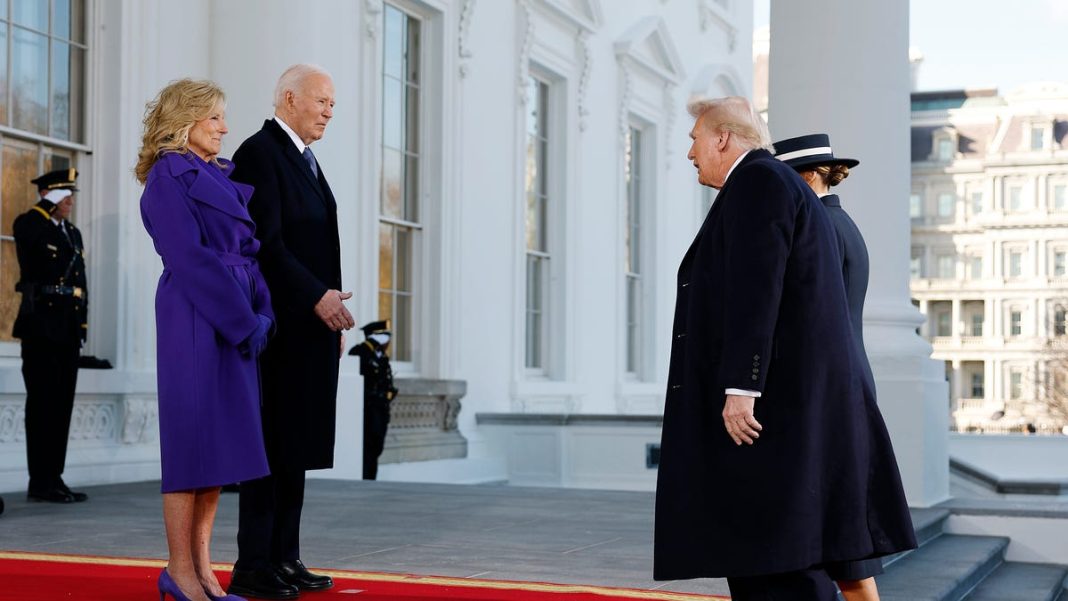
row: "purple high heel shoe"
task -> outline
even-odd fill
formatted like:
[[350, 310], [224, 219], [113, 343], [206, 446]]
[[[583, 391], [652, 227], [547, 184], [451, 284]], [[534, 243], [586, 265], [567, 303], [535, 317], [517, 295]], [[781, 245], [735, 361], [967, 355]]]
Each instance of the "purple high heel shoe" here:
[[160, 597], [160, 601], [164, 601], [166, 596], [169, 595], [176, 601], [191, 601], [180, 589], [170, 576], [165, 567], [158, 577], [157, 585]]

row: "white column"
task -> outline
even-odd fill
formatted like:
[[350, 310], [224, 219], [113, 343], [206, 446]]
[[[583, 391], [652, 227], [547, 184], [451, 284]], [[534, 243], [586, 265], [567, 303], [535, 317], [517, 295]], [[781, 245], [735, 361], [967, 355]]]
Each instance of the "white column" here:
[[780, 139], [815, 132], [827, 132], [838, 155], [856, 157], [862, 162], [840, 188], [844, 205], [865, 235], [872, 263], [865, 313], [865, 339], [879, 393], [880, 406], [894, 442], [908, 500], [912, 505], [927, 506], [948, 498], [948, 416], [943, 364], [930, 359], [931, 346], [914, 332], [923, 319], [911, 304], [908, 286], [909, 257], [910, 127], [908, 43], [909, 4], [903, 0], [859, 3], [854, 0], [811, 0], [804, 2], [772, 2], [771, 29], [769, 121], [773, 137]]
[[962, 369], [962, 360], [956, 359], [952, 361], [952, 394], [950, 406], [955, 407], [957, 401], [963, 397], [963, 385], [964, 373]]
[[964, 335], [964, 330], [962, 326], [961, 301], [958, 297], [951, 300], [951, 336], [959, 341], [959, 338]]
[[930, 338], [930, 328], [929, 301], [925, 299], [919, 300], [919, 310], [921, 313], [922, 322], [920, 326], [920, 333], [923, 338]]

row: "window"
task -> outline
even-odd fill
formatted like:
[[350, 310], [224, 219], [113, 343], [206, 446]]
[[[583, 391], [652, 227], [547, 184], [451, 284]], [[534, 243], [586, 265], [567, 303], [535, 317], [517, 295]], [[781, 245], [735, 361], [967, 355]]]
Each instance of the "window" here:
[[384, 6], [383, 49], [381, 180], [379, 230], [379, 288], [378, 307], [380, 319], [392, 318], [393, 335], [392, 350], [394, 361], [412, 362], [419, 341], [415, 337], [414, 318], [416, 253], [423, 231], [419, 206], [421, 153], [420, 145], [421, 67], [421, 21], [393, 6]]
[[970, 271], [969, 275], [970, 279], [977, 280], [982, 279], [983, 275], [983, 259], [979, 256], [973, 256], [970, 260], [969, 271]]
[[981, 399], [985, 397], [984, 382], [984, 374], [980, 373], [973, 373], [971, 376], [971, 398], [977, 399]]
[[1023, 395], [1023, 375], [1022, 371], [1016, 370], [1010, 371], [1010, 386], [1009, 395], [1010, 399], [1015, 400], [1021, 399]]
[[1052, 209], [1056, 211], [1063, 211], [1068, 210], [1068, 185], [1062, 184], [1057, 184], [1053, 186], [1052, 195]]
[[955, 279], [955, 257], [952, 255], [940, 255], [937, 259], [937, 268], [938, 278], [943, 279]]
[[1008, 275], [1011, 277], [1020, 277], [1022, 274], [1022, 268], [1023, 252], [1019, 250], [1013, 250], [1009, 252], [1009, 266]]
[[948, 161], [952, 159], [954, 153], [953, 140], [949, 138], [940, 138], [937, 143], [937, 158], [941, 161]]
[[938, 198], [938, 216], [943, 218], [948, 217], [952, 217], [954, 213], [955, 195], [950, 193], [941, 193]]
[[1055, 336], [1065, 336], [1068, 331], [1066, 328], [1066, 313], [1066, 308], [1062, 306], [1056, 306], [1054, 310], [1054, 319], [1053, 328]]
[[1030, 149], [1034, 151], [1042, 150], [1044, 147], [1045, 135], [1046, 127], [1036, 125], [1031, 127], [1030, 132]]
[[980, 215], [983, 211], [983, 193], [979, 191], [975, 191], [970, 194], [971, 211], [973, 215]]
[[923, 268], [923, 261], [924, 249], [921, 247], [911, 247], [910, 264], [910, 277], [916, 279], [924, 277]]
[[643, 284], [642, 271], [642, 188], [643, 182], [642, 131], [630, 126], [625, 141], [624, 174], [626, 193], [626, 224], [624, 245], [625, 315], [626, 372], [635, 374], [640, 372], [642, 343], [641, 337]]
[[1066, 275], [1066, 259], [1068, 259], [1068, 251], [1062, 250], [1056, 250], [1053, 254], [1052, 276], [1057, 277], [1062, 277]]
[[980, 337], [983, 336], [983, 332], [984, 316], [981, 314], [973, 314], [971, 317], [971, 327], [970, 336]]
[[0, 315], [0, 341], [12, 341], [11, 330], [21, 297], [13, 290], [19, 278], [12, 228], [14, 218], [35, 204], [39, 198], [36, 188], [28, 181], [44, 172], [56, 169], [76, 168], [85, 141], [84, 122], [86, 95], [86, 24], [84, 0], [30, 1], [18, 0], [13, 3], [3, 2], [0, 9], [0, 125], [5, 129], [0, 135]]
[[922, 199], [920, 195], [916, 194], [912, 194], [910, 197], [910, 217], [914, 219], [922, 217], [923, 212], [922, 209]]
[[528, 80], [527, 147], [525, 189], [526, 278], [525, 335], [525, 367], [535, 370], [545, 370], [547, 366], [547, 347], [550, 254], [549, 243], [548, 218], [550, 200], [548, 187], [549, 183], [548, 162], [549, 142], [549, 84], [533, 76]]
[[1010, 336], [1022, 336], [1022, 311], [1016, 309], [1010, 310]]
[[1023, 206], [1023, 187], [1018, 185], [1012, 185], [1009, 189], [1007, 209], [1011, 212], [1018, 212], [1022, 210]]
[[936, 315], [936, 336], [941, 337], [947, 337], [952, 336], [951, 317], [951, 313], [947, 312], [941, 312]]

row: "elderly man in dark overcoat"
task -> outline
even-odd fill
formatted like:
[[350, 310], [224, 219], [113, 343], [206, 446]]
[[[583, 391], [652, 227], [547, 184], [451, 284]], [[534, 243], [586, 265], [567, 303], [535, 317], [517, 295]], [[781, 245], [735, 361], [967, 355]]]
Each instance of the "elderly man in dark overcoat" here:
[[228, 592], [237, 595], [271, 599], [295, 599], [301, 591], [327, 589], [333, 585], [331, 578], [309, 572], [300, 560], [299, 535], [306, 471], [333, 467], [333, 459], [338, 371], [343, 338], [340, 332], [354, 326], [352, 317], [341, 302], [352, 295], [341, 291], [341, 266], [336, 204], [331, 189], [309, 145], [321, 138], [333, 114], [334, 88], [331, 77], [321, 68], [310, 65], [296, 65], [283, 72], [275, 90], [275, 115], [235, 151], [233, 179], [256, 187], [248, 208], [262, 246], [258, 258], [271, 295], [278, 332], [261, 357], [264, 432], [271, 476], [240, 484], [238, 554]]
[[688, 110], [695, 117], [690, 154], [701, 184], [721, 190], [679, 268], [656, 504], [654, 577], [659, 580], [726, 576], [734, 601], [764, 600], [833, 601], [837, 592], [826, 571], [828, 564], [887, 555], [915, 547], [915, 539], [889, 437], [854, 348], [835, 231], [820, 201], [796, 173], [767, 152], [771, 145], [766, 126], [747, 100], [736, 97], [692, 102]]

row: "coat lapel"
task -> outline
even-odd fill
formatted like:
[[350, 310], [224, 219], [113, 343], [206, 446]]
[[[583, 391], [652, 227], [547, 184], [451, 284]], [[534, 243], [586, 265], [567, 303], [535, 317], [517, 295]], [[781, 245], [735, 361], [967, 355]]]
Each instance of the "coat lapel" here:
[[239, 194], [225, 189], [209, 174], [205, 172], [206, 168], [191, 156], [184, 156], [178, 153], [168, 153], [160, 160], [167, 160], [171, 175], [176, 177], [192, 170], [194, 177], [188, 189], [189, 196], [198, 202], [212, 207], [237, 219], [251, 223], [251, 219], [246, 208], [242, 204]]
[[[271, 132], [276, 142], [280, 145], [282, 154], [291, 164], [292, 169], [301, 174], [307, 184], [325, 203], [327, 199], [320, 183], [312, 173], [310, 168], [297, 150], [295, 145], [288, 135], [274, 119], [265, 120], [264, 128]], [[323, 171], [319, 169], [320, 179]]]

